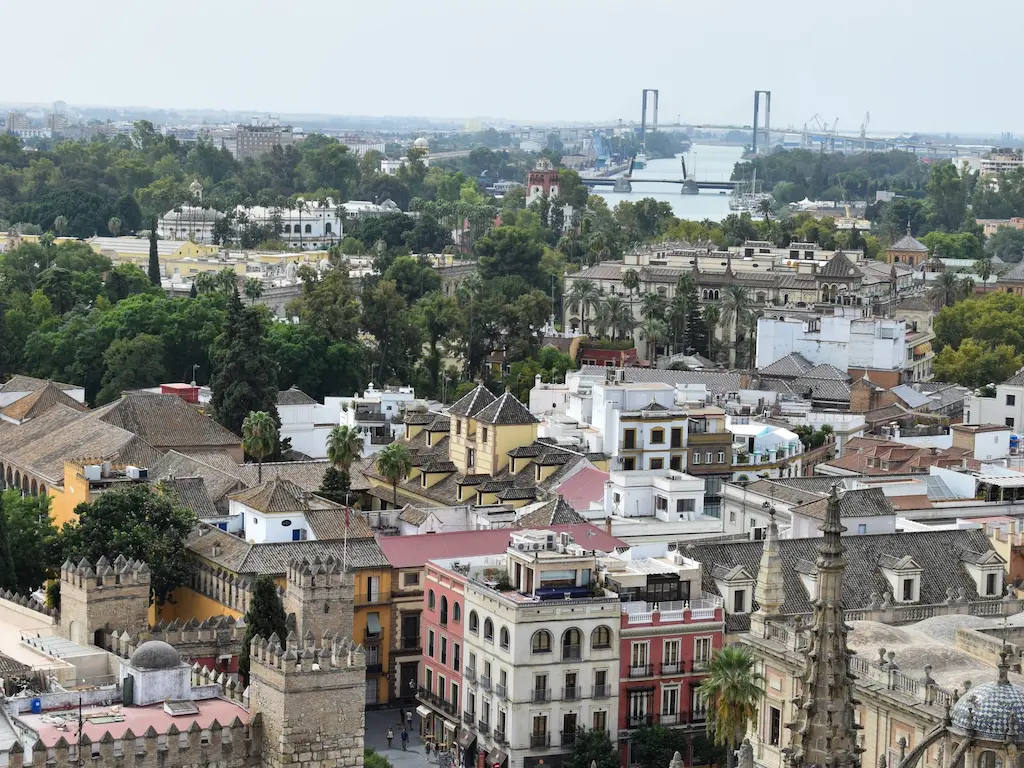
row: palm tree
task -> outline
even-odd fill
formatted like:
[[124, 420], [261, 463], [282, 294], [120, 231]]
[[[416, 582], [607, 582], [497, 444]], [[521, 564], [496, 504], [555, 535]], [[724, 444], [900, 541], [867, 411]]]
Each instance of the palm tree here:
[[646, 320], [653, 319], [664, 319], [666, 311], [667, 303], [665, 297], [657, 293], [646, 293], [641, 299], [640, 316]]
[[[722, 302], [721, 321], [726, 328], [732, 328], [732, 340], [737, 339], [739, 328], [745, 325], [745, 320], [752, 311], [750, 297], [748, 291], [745, 287], [737, 285], [726, 286]], [[734, 364], [735, 358], [735, 347], [731, 347], [730, 352], [730, 364]]]
[[669, 304], [666, 316], [666, 320], [671, 331], [673, 342], [673, 351], [677, 353], [680, 336], [685, 340], [687, 335], [687, 323], [690, 312], [690, 297], [688, 293], [677, 292]]
[[210, 293], [216, 290], [216, 281], [214, 273], [207, 271], [203, 271], [196, 275], [193, 282], [194, 287], [196, 288], [197, 294]]
[[717, 305], [705, 305], [703, 312], [703, 317], [708, 333], [708, 358], [715, 361], [714, 350], [715, 333], [721, 318], [720, 310]]
[[611, 340], [615, 341], [620, 336], [624, 337], [632, 332], [636, 326], [636, 322], [628, 305], [620, 298], [616, 296], [610, 296], [599, 306], [597, 324], [599, 335], [604, 335], [606, 331], [610, 332]]
[[728, 768], [733, 768], [736, 748], [750, 724], [756, 719], [758, 705], [764, 694], [764, 678], [755, 668], [755, 658], [747, 646], [733, 644], [722, 647], [713, 654], [708, 670], [709, 674], [697, 689], [708, 706], [707, 732], [712, 733], [716, 744], [725, 745]]
[[121, 218], [114, 216], [108, 220], [108, 229], [113, 237], [118, 237], [121, 229], [122, 223]]
[[744, 342], [743, 346], [744, 358], [744, 363], [747, 368], [754, 369], [756, 354], [756, 336], [757, 332], [758, 318], [756, 314], [751, 313], [746, 316], [743, 328], [744, 332]]
[[596, 313], [601, 296], [601, 292], [596, 283], [588, 279], [579, 279], [574, 281], [568, 295], [565, 300], [569, 311], [574, 313], [580, 310], [583, 333], [588, 333], [588, 325], [587, 314], [589, 308]]
[[412, 458], [408, 449], [404, 444], [395, 442], [386, 446], [377, 454], [376, 465], [377, 471], [391, 484], [393, 491], [393, 507], [398, 510], [397, 484], [402, 479], [412, 470]]
[[63, 236], [67, 230], [68, 224], [68, 220], [64, 215], [59, 215], [54, 219], [53, 226], [54, 232], [59, 236]]
[[967, 296], [973, 289], [973, 281], [966, 279], [961, 279], [954, 271], [943, 271], [929, 290], [929, 297], [934, 301], [940, 302], [945, 307], [950, 307], [957, 301]]
[[361, 458], [363, 446], [363, 437], [360, 429], [346, 426], [338, 426], [333, 428], [329, 434], [326, 445], [327, 458], [333, 465], [347, 473], [354, 462]]
[[773, 200], [765, 198], [759, 201], [757, 205], [757, 212], [763, 216], [765, 221], [766, 226], [770, 226], [770, 216], [774, 213], [773, 204]]
[[630, 310], [632, 314], [633, 302], [635, 293], [639, 291], [640, 285], [640, 278], [637, 270], [630, 268], [623, 273], [622, 284], [625, 289], [629, 292]]
[[267, 412], [261, 411], [250, 411], [247, 417], [243, 420], [242, 429], [243, 438], [242, 445], [244, 452], [257, 459], [258, 467], [258, 484], [262, 484], [262, 462], [264, 458], [274, 452], [278, 439], [277, 427], [273, 420]]
[[656, 350], [658, 342], [664, 342], [668, 335], [668, 327], [665, 321], [655, 317], [651, 317], [646, 319], [640, 327], [640, 335], [645, 339], [647, 346], [647, 357], [653, 368], [656, 362]]
[[245, 280], [243, 291], [246, 297], [250, 298], [251, 302], [251, 305], [254, 305], [256, 299], [260, 298], [263, 294], [264, 287], [262, 281], [258, 278], [254, 277], [250, 277]]
[[230, 293], [236, 289], [237, 285], [237, 277], [235, 272], [229, 267], [224, 267], [214, 277], [214, 283], [217, 288], [226, 292]]
[[987, 282], [994, 272], [994, 269], [991, 257], [986, 255], [975, 261], [974, 266], [975, 273], [981, 280], [983, 284], [983, 292], [987, 292]]

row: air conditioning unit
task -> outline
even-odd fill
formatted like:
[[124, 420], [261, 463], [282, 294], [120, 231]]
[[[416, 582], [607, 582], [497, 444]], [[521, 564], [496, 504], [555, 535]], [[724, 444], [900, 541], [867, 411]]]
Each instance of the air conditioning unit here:
[[98, 481], [101, 479], [102, 471], [101, 465], [85, 465], [83, 468], [83, 477], [89, 481]]
[[143, 480], [148, 479], [148, 469], [129, 465], [126, 468], [126, 474], [128, 478], [136, 480]]
[[531, 549], [531, 545], [528, 543], [517, 543], [516, 548], [520, 551], [528, 551]]

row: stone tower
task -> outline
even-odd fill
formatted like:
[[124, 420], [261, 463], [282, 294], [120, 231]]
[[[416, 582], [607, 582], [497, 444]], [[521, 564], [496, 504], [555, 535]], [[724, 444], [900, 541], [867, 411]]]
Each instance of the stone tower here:
[[780, 615], [785, 598], [783, 566], [779, 550], [779, 534], [773, 507], [770, 511], [770, 521], [767, 529], [755, 587], [754, 598], [759, 608], [751, 614], [751, 633], [763, 635], [765, 622]]
[[107, 648], [106, 633], [111, 630], [126, 631], [133, 635], [149, 628], [150, 582], [150, 571], [144, 562], [119, 555], [112, 564], [102, 556], [94, 567], [84, 558], [76, 565], [69, 560], [61, 566], [61, 583], [60, 631], [62, 636], [74, 642], [87, 645], [92, 644]]
[[341, 561], [329, 556], [324, 562], [317, 558], [292, 561], [287, 570], [287, 586], [283, 599], [284, 608], [290, 622], [294, 616], [295, 631], [300, 638], [310, 633], [318, 639], [329, 632], [343, 638], [353, 638], [354, 576], [344, 571]]
[[846, 565], [841, 535], [846, 529], [841, 525], [837, 486], [833, 486], [828, 502], [824, 522], [820, 529], [824, 533], [817, 560], [817, 596], [813, 603], [812, 621], [808, 633], [809, 643], [805, 653], [806, 667], [801, 679], [802, 686], [795, 723], [787, 724], [793, 731], [791, 746], [786, 751], [786, 763], [789, 768], [816, 766], [823, 768], [859, 768], [862, 749], [858, 747], [854, 708], [859, 703], [853, 697], [849, 658], [852, 654], [846, 642], [848, 628], [844, 622], [841, 598], [843, 573]]
[[249, 685], [250, 707], [260, 716], [262, 729], [261, 761], [263, 768], [362, 768], [363, 762], [365, 715], [365, 657], [363, 647], [329, 633], [318, 643], [309, 632], [301, 643], [296, 633], [290, 633], [283, 649], [276, 634], [267, 640], [256, 636], [250, 646], [251, 669]]

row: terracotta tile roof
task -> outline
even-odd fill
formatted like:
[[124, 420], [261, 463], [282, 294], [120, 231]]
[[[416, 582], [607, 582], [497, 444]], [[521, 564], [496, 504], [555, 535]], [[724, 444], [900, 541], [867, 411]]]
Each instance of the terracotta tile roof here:
[[39, 416], [55, 403], [59, 403], [79, 412], [89, 411], [88, 407], [68, 395], [53, 382], [45, 382], [44, 386], [4, 407], [0, 412], [5, 416], [18, 421], [25, 421]]
[[589, 524], [587, 520], [583, 517], [567, 502], [560, 496], [556, 499], [544, 504], [540, 508], [519, 517], [516, 521], [516, 527], [523, 529], [549, 528], [554, 525]]
[[[263, 467], [263, 479], [277, 477], [288, 480], [304, 490], [315, 493], [322, 485], [324, 474], [331, 465], [329, 461], [325, 459], [288, 462], [264, 462]], [[237, 467], [238, 473], [245, 485], [254, 486], [258, 484], [258, 466], [254, 463], [248, 463]], [[349, 475], [354, 475], [356, 470], [355, 463]]]
[[475, 418], [482, 423], [497, 425], [519, 425], [539, 423], [539, 419], [531, 413], [525, 405], [509, 392], [505, 392], [496, 400], [477, 412]]
[[[164, 480], [180, 477], [202, 477], [208, 494], [215, 503], [219, 502], [230, 493], [243, 488], [244, 483], [237, 473], [233, 474], [206, 463], [190, 455], [171, 450], [151, 465], [149, 476], [151, 481]], [[235, 465], [236, 470], [243, 469]]]
[[772, 376], [796, 378], [802, 375], [813, 368], [813, 364], [799, 353], [790, 353], [780, 358], [769, 365], [759, 370], [759, 373], [765, 376]]
[[163, 485], [176, 494], [182, 505], [194, 512], [198, 518], [219, 517], [221, 513], [216, 507], [206, 487], [203, 477], [181, 477], [161, 481]]
[[[882, 488], [868, 488], [845, 491], [840, 498], [840, 517], [854, 517], [889, 516], [894, 515], [894, 509], [887, 499]], [[793, 507], [792, 512], [824, 521], [828, 498], [820, 498], [814, 501]]]
[[792, 381], [792, 388], [798, 392], [809, 392], [812, 400], [822, 400], [836, 402], [849, 402], [851, 398], [851, 390], [846, 381], [826, 378], [812, 378], [805, 376]]
[[77, 385], [53, 381], [22, 375], [15, 375], [0, 387], [0, 391], [9, 392], [32, 392], [42, 388], [49, 383], [64, 391], [84, 388]]
[[909, 232], [905, 235], [888, 249], [890, 251], [903, 251], [924, 252], [928, 251], [929, 248], [912, 236]]
[[415, 507], [411, 505], [407, 505], [399, 515], [399, 520], [414, 525], [421, 525], [426, 521], [429, 516], [429, 512], [423, 508]]
[[210, 418], [204, 415], [175, 395], [131, 393], [126, 395], [119, 400], [87, 414], [89, 418], [119, 427], [139, 436], [155, 447], [165, 449], [185, 447], [232, 447], [241, 445], [241, 439]]
[[449, 413], [456, 416], [469, 417], [475, 416], [479, 411], [496, 400], [495, 396], [481, 384], [460, 399], [450, 407]]
[[498, 500], [503, 502], [510, 501], [532, 500], [537, 497], [537, 489], [524, 487], [510, 487], [502, 490], [496, 494]]
[[426, 431], [431, 432], [450, 432], [450, 418], [445, 415], [437, 415], [432, 418], [430, 422], [426, 427]]
[[810, 379], [816, 379], [833, 380], [845, 382], [849, 382], [851, 378], [848, 373], [830, 364], [818, 364], [803, 374], [801, 378]]
[[[343, 540], [345, 536], [344, 507], [322, 498], [314, 496], [313, 506], [304, 512], [305, 516], [317, 539], [321, 541]], [[349, 516], [348, 537], [350, 542], [357, 539], [373, 538], [374, 532], [362, 514], [356, 510], [351, 510]]]
[[316, 405], [317, 401], [294, 386], [289, 389], [278, 393], [277, 404], [286, 406], [295, 405]]
[[531, 458], [540, 455], [542, 448], [535, 444], [524, 446], [518, 446], [508, 451], [506, 455], [512, 458]]
[[403, 423], [411, 425], [421, 425], [425, 426], [433, 422], [434, 417], [433, 414], [417, 411], [406, 412]]
[[840, 251], [835, 254], [818, 273], [819, 277], [836, 278], [852, 278], [863, 277], [863, 273], [857, 267], [844, 253]]

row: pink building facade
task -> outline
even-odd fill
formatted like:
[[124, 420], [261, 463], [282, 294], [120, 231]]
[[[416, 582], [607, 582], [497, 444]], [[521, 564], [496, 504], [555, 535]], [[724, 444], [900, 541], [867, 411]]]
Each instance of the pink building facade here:
[[466, 578], [461, 575], [428, 562], [425, 567], [424, 591], [422, 676], [419, 687], [420, 713], [423, 734], [432, 736], [438, 744], [450, 745], [456, 742], [460, 729], [463, 686], [465, 599]]

